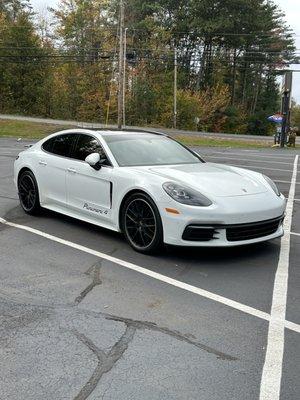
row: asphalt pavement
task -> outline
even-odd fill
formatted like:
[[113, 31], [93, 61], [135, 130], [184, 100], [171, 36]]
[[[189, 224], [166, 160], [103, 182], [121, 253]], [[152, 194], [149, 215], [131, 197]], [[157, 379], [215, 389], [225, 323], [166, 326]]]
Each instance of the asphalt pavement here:
[[[0, 400], [51, 400], [70, 399], [141, 400], [298, 400], [300, 391], [300, 274], [299, 269], [300, 247], [300, 180], [292, 181], [299, 176], [295, 159], [299, 151], [278, 149], [250, 150], [223, 148], [194, 148], [208, 161], [240, 166], [262, 172], [276, 181], [281, 191], [288, 197], [291, 187], [295, 187], [291, 230], [286, 233], [284, 242], [278, 239], [268, 243], [232, 249], [186, 249], [169, 247], [159, 256], [146, 256], [134, 252], [119, 234], [48, 211], [37, 217], [30, 217], [21, 210], [13, 182], [13, 164], [15, 156], [24, 148], [24, 142], [13, 139], [0, 139], [0, 217], [12, 225], [0, 223]], [[274, 302], [279, 294], [286, 305], [286, 320], [277, 320]], [[287, 292], [277, 291], [278, 280], [282, 275], [288, 279]], [[276, 384], [281, 389], [278, 396], [269, 397], [264, 391], [265, 384], [273, 394]], [[269, 359], [276, 363], [271, 368], [266, 364]], [[284, 345], [283, 357], [280, 357], [280, 345]], [[282, 325], [284, 336], [279, 334]]]

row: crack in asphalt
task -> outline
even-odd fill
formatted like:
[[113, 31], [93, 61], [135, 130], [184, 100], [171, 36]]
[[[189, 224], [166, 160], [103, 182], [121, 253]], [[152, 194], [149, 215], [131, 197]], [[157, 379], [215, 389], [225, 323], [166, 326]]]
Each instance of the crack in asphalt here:
[[118, 248], [114, 248], [110, 251], [106, 253], [110, 255], [111, 255], [111, 256], [115, 254], [118, 250]]
[[[130, 342], [132, 341], [137, 330], [148, 330], [161, 333], [169, 336], [175, 339], [194, 346], [208, 353], [216, 355], [218, 359], [229, 361], [237, 361], [238, 358], [225, 353], [197, 341], [191, 339], [191, 335], [183, 334], [178, 331], [159, 326], [154, 322], [135, 320], [106, 313], [76, 308], [74, 308], [74, 303], [72, 306], [68, 305], [61, 307], [48, 305], [26, 304], [16, 300], [16, 303], [29, 307], [33, 306], [39, 308], [57, 310], [68, 310], [72, 309], [81, 314], [87, 315], [91, 315], [95, 317], [102, 317], [109, 320], [125, 324], [126, 328], [124, 333], [121, 337], [110, 349], [108, 353], [100, 349], [87, 337], [75, 329], [71, 330], [74, 336], [88, 348], [93, 352], [97, 359], [97, 365], [92, 375], [86, 384], [82, 388], [73, 400], [86, 400], [95, 389], [104, 374], [110, 371], [128, 348]], [[99, 265], [94, 265], [86, 273], [93, 271], [95, 277], [95, 266], [100, 269]]]
[[[218, 359], [230, 361], [237, 361], [238, 358], [222, 352], [209, 346], [203, 344], [195, 340], [191, 340], [191, 335], [187, 334], [183, 334], [178, 331], [163, 327], [158, 326], [155, 322], [134, 320], [102, 312], [98, 312], [90, 310], [84, 309], [77, 309], [77, 312], [84, 314], [103, 317], [108, 320], [112, 320], [118, 322], [122, 322], [126, 324], [126, 325], [130, 324], [136, 328], [136, 329], [157, 331], [175, 338], [178, 340], [183, 341], [200, 349], [212, 354], [216, 355]], [[5, 300], [17, 304], [24, 306], [31, 307], [33, 306], [38, 308], [56, 310], [66, 310], [74, 309], [74, 304], [68, 304], [50, 305], [25, 302], [5, 296]], [[0, 293], [0, 297], [2, 297], [1, 292]]]
[[96, 387], [104, 374], [110, 371], [122, 356], [127, 349], [128, 349], [129, 343], [133, 340], [136, 329], [133, 325], [127, 325], [124, 333], [121, 337], [111, 348], [108, 353], [107, 353], [100, 349], [88, 338], [84, 335], [75, 330], [72, 331], [76, 338], [89, 348], [94, 354], [97, 358], [98, 362], [96, 367], [91, 377], [76, 396], [75, 396], [74, 400], [86, 400]]
[[178, 340], [185, 342], [209, 353], [216, 355], [218, 359], [229, 361], [236, 361], [237, 358], [224, 353], [196, 341], [194, 341], [177, 331], [171, 330], [165, 327], [160, 327], [156, 324], [152, 322], [135, 320], [124, 318], [98, 312], [108, 320], [124, 323], [126, 326], [125, 332], [121, 337], [111, 348], [108, 353], [105, 352], [97, 347], [89, 338], [75, 330], [72, 331], [76, 338], [88, 347], [94, 354], [97, 358], [98, 362], [93, 374], [74, 399], [75, 400], [86, 400], [95, 389], [104, 374], [110, 371], [128, 348], [130, 342], [132, 341], [137, 330], [150, 330], [165, 334]]
[[[86, 400], [95, 389], [104, 374], [108, 373], [112, 369], [128, 348], [130, 342], [132, 341], [137, 330], [147, 330], [167, 335], [175, 339], [189, 344], [211, 354], [214, 354], [219, 359], [229, 361], [236, 361], [237, 358], [206, 345], [195, 340], [192, 340], [190, 336], [182, 334], [178, 331], [159, 326], [154, 322], [135, 320], [101, 312], [91, 312], [87, 310], [76, 309], [80, 312], [87, 313], [91, 313], [95, 315], [104, 317], [105, 319], [117, 322], [124, 323], [126, 327], [124, 334], [120, 338], [110, 349], [108, 353], [97, 347], [88, 337], [74, 329], [71, 331], [75, 337], [89, 349], [97, 357], [97, 365], [90, 378], [75, 397], [74, 400]], [[84, 274], [92, 277], [92, 281], [76, 298], [72, 307], [79, 305], [90, 292], [97, 286], [102, 284], [100, 276], [100, 272], [102, 265], [102, 259], [91, 266]]]
[[85, 273], [87, 275], [92, 276], [92, 281], [80, 294], [75, 300], [75, 303], [78, 304], [83, 301], [86, 296], [90, 292], [97, 286], [102, 284], [102, 282], [100, 276], [100, 270], [102, 266], [102, 262], [98, 260], [98, 262], [89, 268]]
[[103, 314], [107, 320], [112, 320], [118, 322], [122, 322], [126, 324], [126, 326], [131, 326], [138, 330], [149, 330], [159, 332], [165, 334], [174, 338], [180, 341], [182, 341], [199, 348], [209, 353], [216, 355], [218, 359], [230, 361], [235, 361], [238, 359], [235, 357], [227, 354], [208, 346], [196, 341], [192, 340], [185, 335], [175, 330], [172, 330], [166, 327], [160, 327], [155, 323], [147, 321], [141, 321], [129, 319], [121, 317], [112, 316], [112, 315]]
[[[133, 326], [135, 329], [144, 330], [150, 330], [159, 332], [173, 337], [178, 340], [183, 341], [189, 344], [199, 348], [209, 353], [216, 355], [218, 359], [230, 361], [235, 361], [238, 359], [230, 355], [222, 352], [211, 347], [201, 343], [193, 340], [185, 335], [175, 330], [171, 330], [165, 327], [160, 327], [156, 324], [152, 322], [146, 321], [141, 321], [100, 313], [108, 320], [113, 320], [117, 322], [121, 322], [125, 323], [127, 327]], [[89, 268], [85, 273], [87, 275], [92, 275], [93, 279], [91, 283], [85, 288], [75, 300], [75, 303], [78, 304], [85, 298], [88, 293], [92, 291], [94, 287], [100, 285], [102, 282], [100, 278], [100, 270], [102, 265], [101, 261], [99, 261]]]

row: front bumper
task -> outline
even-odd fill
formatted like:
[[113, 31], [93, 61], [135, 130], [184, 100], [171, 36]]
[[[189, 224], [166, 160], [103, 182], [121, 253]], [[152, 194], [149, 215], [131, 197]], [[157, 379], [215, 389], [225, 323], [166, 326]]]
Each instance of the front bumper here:
[[[286, 204], [283, 194], [279, 197], [270, 196], [267, 192], [256, 196], [245, 196], [220, 199], [217, 205], [216, 203], [209, 207], [195, 207], [180, 205], [176, 202], [176, 208], [181, 213], [177, 215], [169, 214], [163, 210], [162, 217], [164, 232], [164, 243], [173, 245], [195, 247], [229, 247], [238, 246], [266, 241], [280, 237], [284, 234], [282, 223]], [[200, 228], [198, 238], [187, 233], [190, 226]], [[253, 235], [253, 231], [256, 226], [258, 222], [258, 230], [263, 229], [262, 236]], [[270, 230], [270, 225], [259, 225], [260, 222], [267, 223], [272, 222]], [[249, 225], [252, 229], [251, 234], [245, 230]], [[240, 226], [240, 234], [237, 228]]]

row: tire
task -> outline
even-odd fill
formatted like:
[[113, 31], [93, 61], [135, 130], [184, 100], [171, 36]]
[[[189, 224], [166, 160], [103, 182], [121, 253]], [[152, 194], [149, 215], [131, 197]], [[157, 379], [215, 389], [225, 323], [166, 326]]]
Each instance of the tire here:
[[160, 213], [155, 203], [146, 193], [141, 192], [139, 193], [134, 193], [125, 200], [121, 213], [121, 226], [126, 239], [133, 249], [141, 253], [148, 254], [153, 254], [163, 247], [163, 228]]
[[39, 199], [39, 195], [38, 186], [34, 174], [30, 170], [26, 170], [19, 176], [18, 181], [18, 193], [21, 206], [26, 213], [32, 215], [36, 215], [40, 212], [41, 208]]

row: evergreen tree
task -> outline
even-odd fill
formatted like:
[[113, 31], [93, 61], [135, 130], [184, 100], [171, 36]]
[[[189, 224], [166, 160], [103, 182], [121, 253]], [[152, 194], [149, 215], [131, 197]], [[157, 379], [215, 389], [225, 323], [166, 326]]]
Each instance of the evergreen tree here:
[[[279, 110], [279, 90], [276, 79], [294, 58], [294, 45], [292, 33], [286, 24], [282, 13], [272, 0], [215, 0], [125, 0], [125, 25], [127, 29], [126, 97], [127, 121], [132, 124], [172, 125], [174, 51], [175, 47], [178, 55], [178, 126], [198, 129], [258, 133], [269, 133], [271, 128], [266, 119], [269, 114]], [[61, 0], [57, 8], [52, 10], [54, 19], [52, 35], [38, 34], [28, 0], [3, 0], [0, 4], [0, 111], [38, 114], [53, 117], [116, 122], [116, 103], [117, 89], [119, 0]]]

